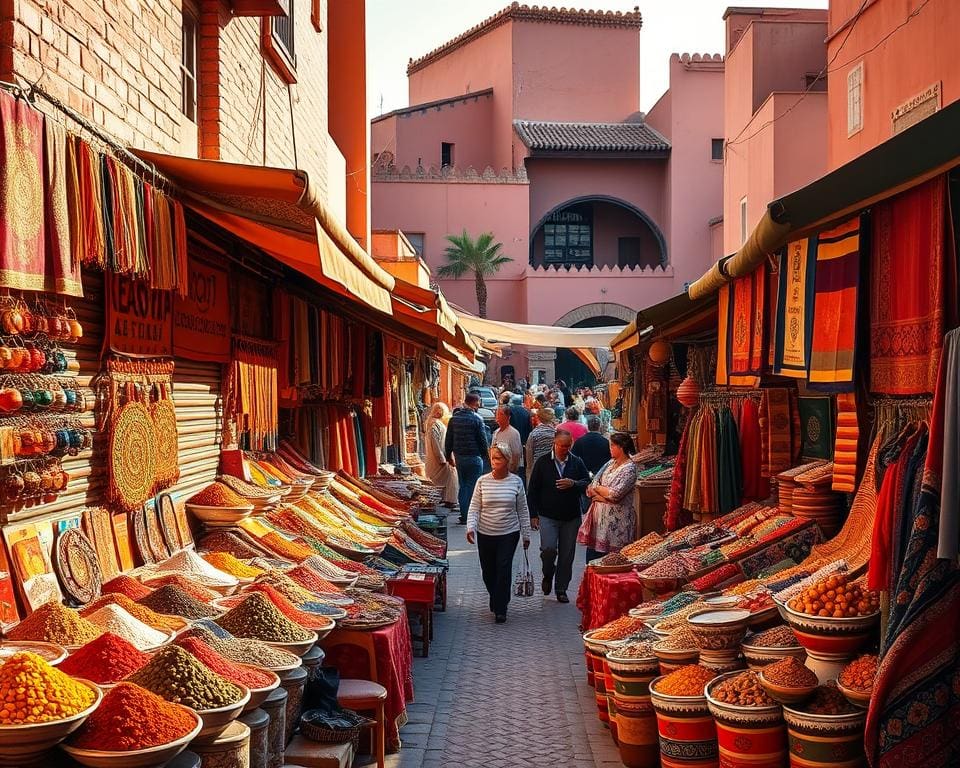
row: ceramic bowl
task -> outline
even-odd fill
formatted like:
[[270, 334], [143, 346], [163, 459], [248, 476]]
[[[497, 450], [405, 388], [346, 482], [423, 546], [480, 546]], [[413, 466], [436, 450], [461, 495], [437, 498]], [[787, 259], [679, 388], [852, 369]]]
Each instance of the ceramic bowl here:
[[863, 735], [866, 717], [866, 712], [862, 710], [847, 714], [833, 715], [808, 713], [789, 706], [783, 706], [783, 717], [788, 727], [791, 742], [807, 741], [806, 737], [813, 737], [808, 741], [816, 741], [810, 746], [822, 749], [826, 746], [830, 749], [832, 763], [848, 765], [864, 765], [863, 756]]
[[202, 727], [195, 738], [202, 742], [214, 741], [246, 708], [251, 696], [249, 689], [243, 686], [236, 685], [244, 693], [238, 701], [223, 707], [201, 710], [196, 710], [202, 721]]
[[699, 645], [701, 650], [722, 651], [735, 649], [739, 651], [739, 645], [745, 635], [750, 614], [749, 611], [734, 609], [707, 609], [692, 613], [687, 618], [688, 624]]
[[782, 618], [791, 626], [801, 646], [805, 648], [808, 654], [816, 658], [838, 658], [847, 657], [855, 653], [871, 636], [879, 622], [880, 615], [879, 611], [864, 617], [840, 618], [812, 616], [796, 611], [783, 603], [776, 603]]
[[92, 704], [80, 713], [64, 719], [43, 723], [16, 725], [0, 725], [0, 765], [20, 767], [53, 748], [81, 726], [99, 705], [103, 697], [103, 691], [92, 682], [75, 678], [75, 682], [85, 685], [94, 692], [95, 698]]
[[306, 640], [291, 642], [272, 642], [264, 641], [266, 644], [278, 649], [287, 651], [302, 658], [319, 640], [317, 633], [310, 631], [311, 638]]
[[742, 670], [745, 666], [743, 657], [739, 654], [739, 649], [731, 649], [733, 650], [721, 651], [701, 650], [699, 658], [700, 665], [714, 671], [717, 675], [738, 670]]
[[66, 647], [52, 643], [37, 641], [19, 641], [5, 640], [0, 643], [0, 665], [11, 656], [20, 652], [30, 652], [39, 656], [52, 666], [55, 666], [64, 660], [69, 655]]
[[850, 688], [842, 684], [839, 679], [835, 682], [838, 689], [851, 704], [859, 708], [868, 709], [872, 693], [872, 689], [866, 691]]
[[661, 693], [657, 691], [657, 685], [664, 677], [660, 676], [651, 680], [649, 687], [652, 704], [657, 711], [671, 714], [691, 716], [696, 715], [706, 716], [708, 714], [707, 707], [707, 702], [704, 694], [692, 696], [678, 696]]
[[105, 751], [74, 747], [66, 743], [59, 745], [76, 763], [91, 768], [151, 768], [165, 765], [184, 750], [187, 746], [200, 732], [203, 724], [199, 715], [191, 709], [184, 707], [196, 720], [196, 725], [190, 733], [170, 743], [139, 750], [117, 751]]
[[813, 693], [820, 682], [816, 681], [811, 685], [798, 687], [790, 687], [775, 684], [765, 678], [762, 669], [758, 674], [761, 685], [771, 698], [781, 704], [786, 705], [795, 705], [807, 700]]
[[250, 516], [254, 510], [254, 505], [247, 505], [235, 507], [224, 507], [208, 506], [186, 503], [184, 507], [202, 522], [225, 523], [235, 524]]
[[[280, 685], [281, 679], [277, 673], [268, 669], [247, 664], [241, 664], [239, 666], [269, 674], [273, 678], [271, 683], [265, 687], [249, 689], [250, 698], [243, 710], [243, 714], [258, 708], [263, 701]], [[293, 668], [297, 668], [301, 665], [299, 665]]]
[[802, 661], [806, 658], [806, 652], [801, 645], [782, 647], [770, 647], [752, 646], [744, 641], [741, 645], [741, 650], [750, 668], [756, 671], [763, 667], [787, 657], [792, 656]]
[[760, 727], [782, 723], [782, 710], [779, 704], [757, 707], [751, 707], [736, 705], [718, 701], [712, 697], [711, 693], [717, 686], [727, 679], [742, 674], [739, 670], [719, 675], [706, 685], [705, 694], [710, 713], [717, 720], [729, 725], [747, 727]]
[[705, 599], [704, 602], [712, 608], [719, 609], [723, 608], [728, 609], [733, 609], [739, 603], [742, 598], [734, 595], [716, 595]]

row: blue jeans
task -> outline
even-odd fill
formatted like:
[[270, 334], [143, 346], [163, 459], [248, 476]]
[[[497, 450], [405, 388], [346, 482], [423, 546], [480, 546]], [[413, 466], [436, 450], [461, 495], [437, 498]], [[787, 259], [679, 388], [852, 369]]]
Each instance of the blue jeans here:
[[565, 593], [571, 580], [573, 563], [575, 556], [577, 535], [581, 522], [579, 518], [563, 521], [540, 516], [540, 551], [544, 581], [555, 582], [555, 592]]
[[482, 473], [483, 463], [480, 456], [455, 456], [456, 468], [459, 484], [458, 502], [460, 509], [460, 522], [466, 523], [469, 507], [477, 481]]

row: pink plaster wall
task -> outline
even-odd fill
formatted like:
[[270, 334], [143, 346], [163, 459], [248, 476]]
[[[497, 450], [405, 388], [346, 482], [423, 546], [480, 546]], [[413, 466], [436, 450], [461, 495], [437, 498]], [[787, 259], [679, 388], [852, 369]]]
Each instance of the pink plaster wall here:
[[480, 172], [495, 161], [493, 153], [493, 122], [494, 98], [492, 93], [469, 98], [466, 102], [455, 101], [416, 111], [404, 111], [373, 122], [371, 130], [371, 148], [373, 153], [388, 151], [393, 153], [396, 165], [401, 168], [406, 164], [415, 169], [419, 159], [425, 167], [441, 165], [441, 142], [454, 142], [454, 164], [459, 168], [473, 167]]
[[[833, 58], [842, 44], [834, 70], [829, 73], [829, 168], [833, 169], [866, 152], [892, 136], [891, 113], [900, 105], [937, 83], [941, 85], [941, 104], [946, 105], [960, 99], [960, 58], [956, 53], [957, 37], [960, 30], [960, 3], [955, 0], [931, 0], [908, 23], [893, 34], [894, 28], [904, 24], [909, 14], [921, 5], [921, 0], [874, 0], [869, 2], [852, 29], [844, 24], [856, 14], [862, 0], [831, 0], [830, 38], [828, 44], [828, 58]], [[852, 136], [847, 135], [847, 75], [860, 61], [864, 62], [863, 129]], [[878, 42], [889, 35], [889, 39], [877, 46]]]

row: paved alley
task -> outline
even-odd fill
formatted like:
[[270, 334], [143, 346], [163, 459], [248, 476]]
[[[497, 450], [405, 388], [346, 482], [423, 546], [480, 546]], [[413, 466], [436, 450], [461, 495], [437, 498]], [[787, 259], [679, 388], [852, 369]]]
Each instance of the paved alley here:
[[437, 768], [451, 766], [502, 768], [560, 765], [581, 768], [622, 765], [608, 731], [599, 724], [591, 691], [586, 682], [575, 597], [583, 566], [581, 550], [570, 592], [571, 604], [563, 605], [540, 594], [537, 533], [529, 549], [538, 592], [533, 598], [512, 598], [506, 625], [496, 625], [487, 608], [488, 599], [482, 583], [475, 549], [466, 543], [464, 526], [450, 525], [449, 536], [448, 610], [437, 615], [429, 659], [415, 659], [415, 701], [408, 706], [409, 723], [401, 730], [403, 750], [387, 759], [391, 768]]

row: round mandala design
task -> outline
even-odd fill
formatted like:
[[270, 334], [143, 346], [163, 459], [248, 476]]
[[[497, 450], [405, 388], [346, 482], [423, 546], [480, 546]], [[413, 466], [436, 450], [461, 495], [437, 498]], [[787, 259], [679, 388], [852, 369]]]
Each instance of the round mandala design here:
[[152, 494], [156, 473], [156, 456], [151, 415], [146, 406], [140, 402], [132, 401], [123, 406], [115, 420], [110, 438], [108, 462], [114, 502], [126, 510], [138, 509]]
[[151, 414], [156, 442], [156, 481], [159, 487], [167, 487], [175, 482], [179, 476], [178, 453], [178, 434], [175, 408], [172, 400], [165, 399], [155, 402], [151, 407]]

